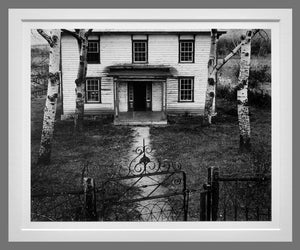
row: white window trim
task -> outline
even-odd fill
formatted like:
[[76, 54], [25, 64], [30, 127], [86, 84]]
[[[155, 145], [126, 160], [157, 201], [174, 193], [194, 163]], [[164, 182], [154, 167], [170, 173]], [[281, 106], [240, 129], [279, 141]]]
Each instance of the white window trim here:
[[[188, 40], [180, 39], [179, 42], [179, 63], [194, 63], [195, 57], [195, 40], [190, 39]], [[182, 60], [181, 55], [182, 51], [181, 50], [181, 46], [182, 42], [191, 42], [192, 44], [192, 60]]]
[[[179, 78], [179, 87], [178, 89], [179, 93], [178, 92], [179, 99], [178, 97], [179, 102], [194, 102], [194, 78], [192, 77], [183, 77]], [[181, 90], [182, 90], [181, 87], [181, 81], [183, 80], [187, 80], [185, 79], [191, 80], [191, 99], [187, 100], [188, 99], [182, 99]]]
[[[148, 61], [148, 40], [132, 40], [132, 47], [133, 45], [132, 52], [132, 59], [133, 63], [147, 63]], [[134, 49], [135, 49], [134, 44], [137, 43], [142, 43], [140, 42], [144, 42], [146, 46], [145, 47], [145, 59], [147, 60], [141, 61], [136, 61], [135, 58], [135, 53], [136, 53]]]
[[[86, 98], [84, 99], [86, 99], [86, 103], [101, 103], [101, 79], [97, 78], [88, 78], [87, 80], [86, 78], [86, 83], [85, 94]], [[96, 101], [92, 100], [88, 100], [88, 96], [87, 94], [88, 92], [92, 92], [93, 91], [88, 91], [88, 81], [91, 80], [97, 80], [98, 84], [98, 99], [100, 100]]]

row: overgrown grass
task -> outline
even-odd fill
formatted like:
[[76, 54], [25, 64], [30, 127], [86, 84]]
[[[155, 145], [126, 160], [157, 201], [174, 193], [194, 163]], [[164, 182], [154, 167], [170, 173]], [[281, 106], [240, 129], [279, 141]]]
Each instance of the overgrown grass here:
[[[186, 172], [187, 188], [196, 192], [190, 192], [189, 207], [189, 220], [199, 220], [199, 191], [203, 189], [203, 184], [207, 183], [207, 171], [208, 167], [219, 167], [221, 176], [226, 174], [242, 177], [255, 175], [257, 173], [271, 173], [271, 110], [267, 108], [250, 107], [251, 135], [252, 151], [248, 153], [239, 153], [239, 132], [236, 105], [232, 102], [225, 99], [217, 99], [216, 105], [218, 115], [214, 118], [212, 126], [206, 127], [201, 126], [201, 121], [196, 119], [191, 119], [185, 123], [177, 123], [165, 128], [159, 127], [152, 127], [151, 132], [152, 146], [155, 150], [157, 158], [162, 160], [167, 159], [181, 163], [182, 169]], [[255, 186], [255, 190], [261, 190], [261, 195], [244, 200], [238, 200], [239, 204], [250, 202], [265, 209], [271, 206], [270, 200], [271, 194], [270, 185], [266, 188], [260, 184]], [[255, 220], [255, 210], [249, 210], [249, 216], [250, 220]], [[235, 192], [246, 193], [251, 190], [241, 188]], [[223, 194], [224, 190], [220, 190], [220, 199], [226, 199]], [[219, 212], [219, 219], [222, 219], [222, 203]], [[226, 195], [232, 196], [234, 193], [226, 193]], [[238, 220], [242, 215], [240, 209]], [[232, 219], [228, 214], [227, 219]]]
[[[203, 127], [200, 119], [192, 117], [183, 117], [181, 122], [174, 123], [166, 127], [151, 127], [151, 133], [152, 146], [158, 159], [176, 161], [182, 163], [182, 169], [187, 173], [187, 184], [189, 189], [199, 189], [207, 180], [207, 168], [211, 166], [219, 166], [221, 175], [230, 173], [241, 177], [248, 174], [253, 174], [259, 171], [269, 173], [271, 168], [271, 110], [266, 108], [250, 107], [251, 117], [252, 152], [241, 154], [239, 150], [239, 133], [237, 119], [236, 104], [224, 99], [217, 99], [216, 105], [218, 114], [210, 127]], [[57, 121], [54, 138], [51, 164], [47, 166], [39, 166], [35, 164], [38, 154], [42, 121], [44, 98], [32, 99], [32, 167], [31, 171], [33, 193], [54, 192], [61, 192], [82, 189], [81, 180], [84, 168], [85, 174], [96, 179], [96, 186], [113, 174], [117, 170], [112, 163], [122, 163], [126, 156], [132, 140], [130, 127], [117, 127], [105, 121], [94, 121], [86, 122], [84, 132], [75, 136], [73, 130], [73, 122]], [[198, 194], [191, 194], [189, 214], [189, 219], [197, 219], [199, 208], [199, 199]]]
[[[250, 107], [251, 115], [251, 132], [252, 152], [240, 154], [239, 149], [239, 131], [235, 104], [223, 99], [218, 99], [216, 104], [218, 115], [214, 120], [214, 124], [208, 127], [203, 127], [198, 123], [175, 124], [168, 127], [155, 127], [151, 128], [152, 147], [155, 149], [156, 155], [159, 159], [168, 159], [182, 163], [182, 169], [187, 173], [187, 184], [190, 189], [197, 189], [201, 188], [203, 184], [207, 182], [207, 171], [208, 167], [215, 166], [220, 168], [220, 174], [234, 174], [241, 177], [250, 174], [254, 174], [258, 171], [269, 173], [271, 168], [271, 110], [258, 108], [254, 107]], [[191, 205], [191, 209], [199, 204], [197, 196]]]
[[[32, 168], [31, 166], [32, 188], [32, 192], [58, 192], [78, 189], [82, 189], [81, 184], [82, 172], [85, 167], [85, 175], [95, 178], [96, 182], [100, 182], [113, 172], [115, 171], [113, 164], [118, 164], [125, 158], [132, 139], [131, 134], [131, 129], [127, 127], [117, 127], [109, 123], [98, 121], [85, 121], [84, 129], [83, 133], [75, 134], [73, 128], [73, 122], [61, 121], [58, 118], [55, 127], [55, 131], [52, 149], [51, 164], [46, 166], [41, 166], [36, 164], [37, 159], [42, 126], [43, 110], [45, 98], [32, 99], [31, 136], [31, 152]], [[57, 119], [61, 113], [57, 112]]]

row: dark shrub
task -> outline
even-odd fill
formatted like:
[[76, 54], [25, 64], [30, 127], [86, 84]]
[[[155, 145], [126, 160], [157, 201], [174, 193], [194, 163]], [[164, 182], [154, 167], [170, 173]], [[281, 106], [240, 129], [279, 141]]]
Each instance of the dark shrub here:
[[217, 98], [223, 98], [230, 101], [235, 101], [236, 99], [236, 93], [235, 89], [230, 87], [231, 86], [225, 85], [217, 85], [216, 94]]
[[249, 88], [257, 88], [259, 84], [259, 83], [270, 82], [271, 82], [270, 66], [266, 65], [258, 65], [255, 67], [251, 67], [249, 77]]
[[[262, 92], [248, 90], [248, 97], [249, 105], [253, 105], [253, 106], [270, 108], [271, 106], [271, 96]], [[217, 98], [223, 98], [229, 101], [234, 102], [237, 100], [237, 87], [233, 88], [229, 86], [219, 85], [216, 90]]]

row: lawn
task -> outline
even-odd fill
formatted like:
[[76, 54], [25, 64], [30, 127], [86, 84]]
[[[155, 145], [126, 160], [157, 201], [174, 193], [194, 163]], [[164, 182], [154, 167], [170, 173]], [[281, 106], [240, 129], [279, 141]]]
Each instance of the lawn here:
[[[187, 188], [193, 190], [203, 190], [203, 184], [207, 183], [207, 171], [208, 167], [219, 167], [220, 176], [231, 174], [239, 177], [254, 176], [256, 172], [270, 173], [271, 167], [271, 110], [267, 108], [250, 107], [252, 153], [239, 153], [239, 132], [237, 116], [237, 112], [234, 104], [223, 99], [218, 99], [216, 105], [218, 114], [211, 126], [207, 127], [202, 127], [200, 123], [196, 124], [194, 119], [188, 118], [186, 122], [181, 124], [174, 124], [168, 127], [152, 127], [151, 132], [152, 146], [156, 153], [157, 158], [162, 159], [168, 159], [180, 163], [187, 176]], [[255, 198], [245, 198], [238, 200], [239, 204], [255, 201], [255, 208], [260, 204], [265, 211], [270, 205], [270, 186], [255, 186], [258, 195], [254, 195]], [[195, 192], [190, 194], [190, 219], [199, 219], [199, 192]], [[249, 218], [256, 219], [255, 215], [256, 211], [252, 210], [249, 214]], [[245, 189], [241, 189], [239, 192], [245, 194]], [[220, 189], [222, 193], [225, 191]]]
[[[200, 189], [207, 180], [207, 168], [211, 166], [220, 167], [220, 174], [233, 174], [241, 177], [261, 171], [270, 173], [271, 155], [271, 110], [267, 108], [250, 107], [251, 117], [252, 152], [241, 154], [239, 150], [239, 132], [235, 104], [219, 97], [216, 104], [218, 116], [214, 118], [213, 124], [208, 127], [203, 127], [198, 118], [184, 117], [181, 122], [164, 127], [150, 127], [151, 145], [155, 152], [155, 156], [160, 160], [168, 159], [172, 161], [181, 163], [182, 169], [186, 172], [188, 189]], [[32, 194], [58, 192], [66, 192], [74, 190], [82, 190], [82, 175], [93, 177], [97, 184], [106, 179], [117, 171], [115, 164], [121, 164], [126, 157], [132, 141], [131, 127], [112, 125], [110, 120], [86, 121], [84, 133], [75, 135], [73, 129], [73, 122], [60, 121], [60, 105], [58, 108], [52, 152], [51, 165], [41, 166], [35, 164], [38, 154], [45, 98], [32, 99], [31, 135], [32, 165], [31, 172]], [[189, 219], [196, 221], [199, 217], [199, 193], [190, 194]], [[37, 199], [31, 204], [38, 209], [43, 208], [47, 204], [52, 205], [60, 202], [59, 197], [54, 200], [44, 200]], [[68, 213], [61, 215], [63, 220], [74, 220], [74, 217], [68, 217]]]
[[31, 172], [33, 193], [50, 192], [58, 192], [81, 189], [81, 178], [85, 167], [85, 175], [92, 177], [97, 181], [104, 179], [115, 170], [113, 164], [120, 164], [122, 160], [126, 157], [128, 148], [132, 140], [130, 127], [117, 127], [111, 124], [110, 121], [86, 121], [84, 125], [85, 129], [83, 133], [75, 135], [73, 128], [73, 122], [69, 121], [60, 121], [60, 107], [58, 107], [57, 118], [53, 142], [51, 160], [51, 165], [43, 166], [36, 165], [40, 140], [42, 126], [43, 110], [45, 98], [32, 99], [31, 132], [31, 152], [32, 165]]
[[[200, 123], [188, 122], [189, 118], [186, 123], [176, 124], [166, 127], [152, 127], [151, 132], [152, 146], [155, 150], [157, 157], [163, 159], [167, 158], [171, 160], [180, 162], [190, 178], [187, 179], [196, 184], [198, 179], [206, 178], [208, 167], [213, 166], [219, 167], [221, 171], [236, 173], [253, 173], [260, 167], [266, 167], [265, 161], [270, 163], [271, 151], [271, 110], [266, 108], [250, 107], [252, 152], [243, 154], [239, 153], [239, 132], [237, 116], [237, 112], [234, 104], [223, 99], [218, 99], [216, 105], [218, 114], [211, 126], [206, 127], [202, 127]], [[264, 159], [257, 161], [260, 156]]]

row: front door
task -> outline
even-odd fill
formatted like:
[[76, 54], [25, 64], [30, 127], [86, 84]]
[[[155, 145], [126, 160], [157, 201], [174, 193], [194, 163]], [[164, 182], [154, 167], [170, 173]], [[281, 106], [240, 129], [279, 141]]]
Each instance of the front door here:
[[152, 87], [151, 89], [152, 84], [147, 82], [130, 82], [132, 83], [128, 83], [128, 110], [131, 111], [151, 111], [151, 106]]

